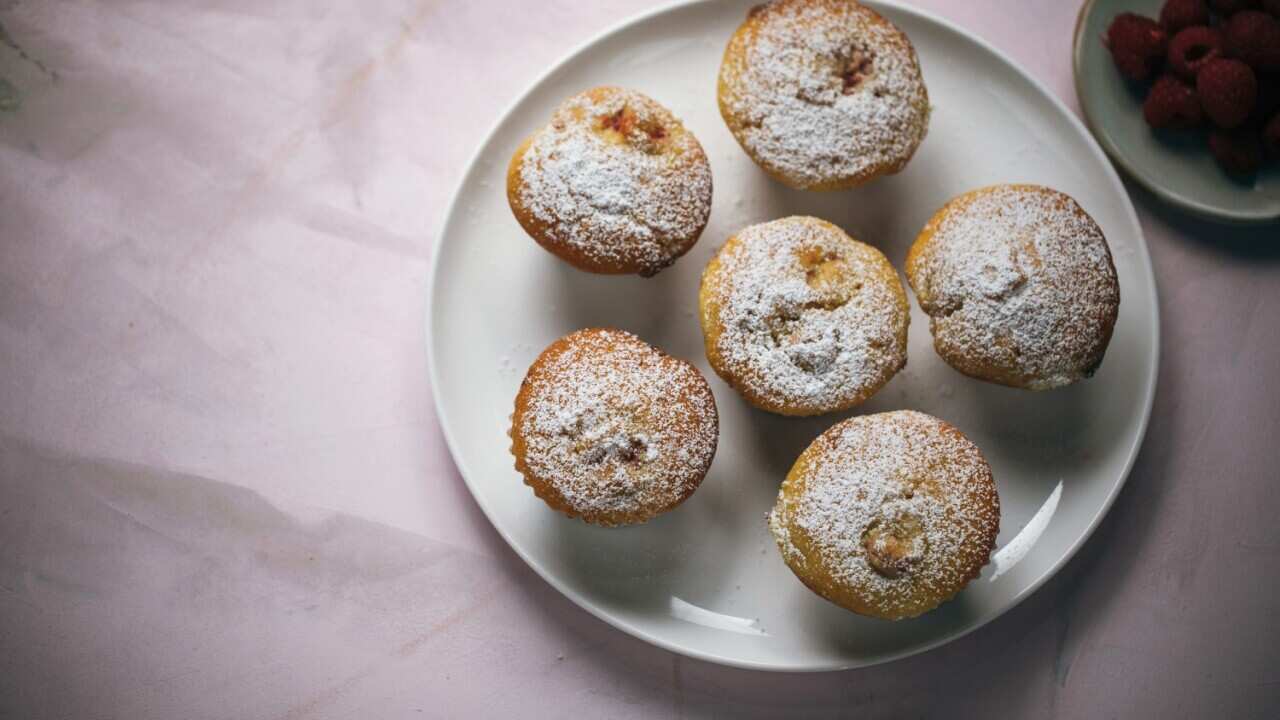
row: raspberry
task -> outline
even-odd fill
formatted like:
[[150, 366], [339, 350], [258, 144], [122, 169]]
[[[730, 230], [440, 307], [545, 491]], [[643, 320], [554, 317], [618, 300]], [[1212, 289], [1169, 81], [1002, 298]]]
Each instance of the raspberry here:
[[1248, 65], [1234, 59], [1215, 59], [1204, 66], [1196, 77], [1196, 89], [1204, 112], [1214, 124], [1223, 129], [1230, 129], [1238, 126], [1248, 118], [1256, 101], [1257, 85], [1255, 75]]
[[1202, 122], [1203, 114], [1199, 101], [1192, 87], [1172, 74], [1165, 74], [1156, 80], [1143, 105], [1143, 117], [1151, 127], [1157, 129], [1187, 129], [1195, 127]]
[[1252, 175], [1260, 168], [1263, 159], [1262, 146], [1255, 134], [1243, 132], [1230, 132], [1215, 130], [1209, 134], [1209, 145], [1211, 153], [1220, 166], [1227, 172], [1234, 175]]
[[1221, 34], [1217, 29], [1204, 26], [1193, 26], [1178, 32], [1169, 44], [1168, 55], [1168, 64], [1173, 71], [1186, 80], [1193, 81], [1200, 69], [1210, 61], [1222, 56], [1223, 44]]
[[1228, 17], [1239, 11], [1255, 6], [1257, 4], [1256, 0], [1210, 0], [1209, 4], [1214, 12], [1224, 17]]
[[1280, 159], [1280, 111], [1271, 117], [1270, 121], [1266, 123], [1262, 132], [1262, 140], [1263, 144], [1270, 156], [1274, 159]]
[[1237, 13], [1223, 24], [1223, 41], [1228, 54], [1244, 61], [1256, 70], [1265, 71], [1273, 71], [1280, 70], [1280, 21], [1261, 11], [1249, 10]]
[[1200, 25], [1208, 25], [1210, 19], [1209, 10], [1205, 0], [1167, 0], [1161, 10], [1160, 15], [1160, 23], [1171, 35], [1185, 28]]
[[1105, 35], [1103, 41], [1110, 51], [1117, 67], [1123, 76], [1133, 81], [1143, 81], [1155, 74], [1164, 58], [1168, 43], [1168, 34], [1154, 20], [1131, 13], [1122, 13], [1114, 18]]

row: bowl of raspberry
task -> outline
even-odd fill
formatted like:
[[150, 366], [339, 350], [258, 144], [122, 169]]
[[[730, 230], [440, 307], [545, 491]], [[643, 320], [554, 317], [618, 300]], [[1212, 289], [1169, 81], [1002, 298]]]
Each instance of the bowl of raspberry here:
[[1280, 223], [1280, 0], [1086, 0], [1075, 28], [1073, 65], [1077, 95], [1087, 126], [1116, 165], [1160, 198], [1198, 216], [1231, 223]]

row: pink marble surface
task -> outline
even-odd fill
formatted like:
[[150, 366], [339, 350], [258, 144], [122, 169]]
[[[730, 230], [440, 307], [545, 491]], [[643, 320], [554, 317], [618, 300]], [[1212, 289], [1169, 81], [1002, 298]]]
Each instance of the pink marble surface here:
[[[615, 631], [558, 596], [510, 552], [472, 503], [442, 443], [426, 378], [423, 318], [430, 251], [448, 199], [470, 155], [502, 108], [563, 52], [646, 5], [623, 0], [589, 3], [231, 1], [25, 2], [0, 1], [0, 72], [21, 105], [0, 115], [0, 717], [189, 718], [807, 716], [1275, 717], [1280, 711], [1280, 494], [1276, 491], [1280, 410], [1280, 228], [1230, 229], [1187, 219], [1131, 186], [1158, 274], [1164, 325], [1160, 385], [1147, 440], [1127, 487], [1095, 537], [1061, 573], [1021, 606], [978, 632], [929, 654], [862, 671], [797, 676], [738, 671], [677, 657]], [[1070, 67], [1071, 2], [919, 3], [994, 43], [1075, 108]]]

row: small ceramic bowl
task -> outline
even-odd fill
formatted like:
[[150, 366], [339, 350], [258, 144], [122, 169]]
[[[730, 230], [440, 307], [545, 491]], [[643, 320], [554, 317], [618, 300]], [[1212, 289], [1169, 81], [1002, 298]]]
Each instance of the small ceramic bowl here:
[[1203, 133], [1156, 133], [1145, 122], [1141, 111], [1146, 88], [1134, 86], [1121, 77], [1101, 39], [1114, 16], [1124, 12], [1133, 12], [1157, 19], [1164, 0], [1087, 0], [1078, 16], [1073, 44], [1075, 87], [1087, 126], [1114, 163], [1132, 178], [1163, 200], [1199, 216], [1223, 222], [1255, 224], [1280, 221], [1280, 165], [1273, 162], [1251, 180], [1236, 179], [1221, 171], [1211, 156]]

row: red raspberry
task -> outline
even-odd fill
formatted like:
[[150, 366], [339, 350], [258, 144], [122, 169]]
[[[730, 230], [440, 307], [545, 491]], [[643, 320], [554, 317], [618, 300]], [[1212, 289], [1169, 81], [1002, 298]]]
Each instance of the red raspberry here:
[[1151, 127], [1157, 129], [1189, 129], [1197, 126], [1204, 120], [1200, 103], [1192, 87], [1172, 74], [1165, 74], [1156, 80], [1143, 105], [1143, 117]]
[[1245, 132], [1230, 132], [1215, 130], [1209, 134], [1209, 145], [1211, 153], [1220, 166], [1227, 172], [1234, 175], [1252, 175], [1260, 168], [1263, 160], [1262, 147], [1256, 134]]
[[1250, 10], [1237, 13], [1223, 24], [1223, 38], [1225, 47], [1229, 55], [1241, 59], [1256, 70], [1265, 71], [1273, 71], [1280, 70], [1280, 21], [1261, 11]]
[[1160, 23], [1170, 34], [1174, 34], [1185, 28], [1200, 25], [1208, 25], [1210, 19], [1209, 10], [1205, 0], [1167, 0], [1160, 11]]
[[1272, 116], [1270, 120], [1264, 127], [1262, 134], [1262, 140], [1263, 144], [1270, 156], [1274, 159], [1280, 159], [1280, 111]]
[[1223, 54], [1223, 43], [1221, 35], [1217, 29], [1204, 26], [1193, 26], [1178, 32], [1169, 44], [1168, 55], [1168, 64], [1173, 71], [1188, 81], [1194, 81], [1196, 75], [1202, 67]]
[[1110, 51], [1120, 73], [1130, 80], [1143, 81], [1155, 74], [1164, 58], [1168, 43], [1168, 34], [1154, 20], [1131, 13], [1122, 13], [1114, 18], [1103, 39], [1104, 44]]
[[1257, 85], [1255, 76], [1249, 66], [1237, 60], [1220, 58], [1210, 62], [1201, 69], [1196, 78], [1196, 89], [1204, 112], [1214, 124], [1223, 129], [1229, 129], [1239, 126], [1248, 118], [1256, 101]]
[[1224, 17], [1228, 17], [1239, 11], [1256, 6], [1257, 4], [1256, 0], [1209, 0], [1209, 4], [1214, 12]]

